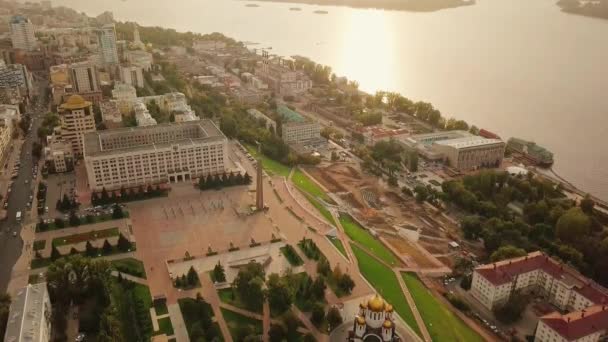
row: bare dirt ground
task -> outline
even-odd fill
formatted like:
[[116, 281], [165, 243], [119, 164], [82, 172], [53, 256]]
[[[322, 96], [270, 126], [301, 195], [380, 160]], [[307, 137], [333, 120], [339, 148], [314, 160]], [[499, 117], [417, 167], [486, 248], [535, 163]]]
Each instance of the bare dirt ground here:
[[414, 262], [416, 266], [424, 268], [428, 267], [432, 267], [437, 266], [430, 260], [419, 250], [410, 242], [400, 237], [396, 237], [388, 235], [383, 235], [384, 238], [398, 251], [403, 255], [407, 255], [410, 260]]

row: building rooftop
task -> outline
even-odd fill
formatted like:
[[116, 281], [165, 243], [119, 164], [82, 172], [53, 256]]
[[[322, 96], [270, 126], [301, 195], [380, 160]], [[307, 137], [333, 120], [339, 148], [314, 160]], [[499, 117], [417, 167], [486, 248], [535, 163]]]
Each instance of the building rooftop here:
[[444, 140], [436, 141], [433, 143], [440, 145], [452, 147], [457, 149], [461, 149], [465, 148], [482, 146], [503, 143], [501, 140], [495, 139], [488, 139], [483, 137], [477, 136], [468, 136], [470, 137], [465, 137], [453, 139]]
[[42, 317], [45, 313], [45, 307], [46, 303], [45, 299], [47, 292], [46, 283], [40, 283], [36, 284], [30, 284], [20, 290], [14, 298], [11, 304], [4, 339], [7, 342], [30, 341], [39, 341], [43, 338], [40, 335]]
[[537, 251], [529, 254], [523, 257], [510, 259], [490, 264], [478, 266], [475, 271], [495, 286], [499, 286], [513, 281], [518, 275], [536, 270], [541, 270], [555, 278], [574, 288], [572, 289], [596, 304], [608, 303], [608, 290], [602, 287], [591, 280], [585, 277], [569, 266], [559, 263], [553, 259], [541, 252]]
[[78, 95], [71, 95], [66, 102], [61, 105], [60, 104], [60, 109], [65, 109], [69, 110], [82, 109], [90, 106], [93, 104], [90, 102], [85, 100], [82, 96]]
[[[219, 141], [227, 139], [221, 131], [211, 120], [197, 120], [178, 123], [168, 123], [149, 126], [121, 128], [101, 131], [91, 132], [84, 135], [84, 144], [85, 156], [97, 156], [110, 155], [117, 152], [137, 151], [150, 149], [163, 148], [174, 145], [189, 145], [204, 141]], [[118, 140], [131, 138], [138, 135], [147, 136], [137, 141], [132, 139], [127, 143], [129, 146], [121, 148], [105, 148], [103, 145], [105, 140]], [[158, 133], [171, 132], [179, 132], [179, 138], [174, 140], [159, 140]]]
[[277, 111], [279, 115], [283, 118], [285, 123], [290, 122], [305, 122], [306, 120], [302, 115], [284, 105], [280, 105], [278, 106], [277, 107]]
[[608, 305], [604, 304], [589, 307], [583, 310], [562, 315], [557, 312], [551, 313], [540, 318], [540, 320], [568, 341], [574, 341], [599, 331], [608, 330]]

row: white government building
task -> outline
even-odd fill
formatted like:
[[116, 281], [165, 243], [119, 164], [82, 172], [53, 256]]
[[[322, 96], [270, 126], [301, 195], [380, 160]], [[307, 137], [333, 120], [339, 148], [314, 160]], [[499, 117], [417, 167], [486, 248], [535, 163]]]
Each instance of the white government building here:
[[482, 305], [491, 310], [496, 306], [509, 300], [512, 294], [518, 291], [525, 293], [533, 291], [561, 310], [570, 313], [563, 315], [557, 312], [540, 317], [535, 336], [535, 341], [546, 342], [556, 342], [577, 341], [594, 342], [606, 337], [608, 326], [608, 290], [595, 283], [569, 267], [559, 263], [541, 252], [533, 252], [523, 257], [506, 260], [490, 264], [478, 266], [473, 272], [471, 293]]
[[13, 48], [28, 51], [37, 50], [38, 44], [35, 36], [35, 32], [33, 24], [31, 20], [23, 16], [18, 15], [11, 17], [9, 24], [10, 32], [10, 36]]
[[94, 192], [105, 188], [109, 190], [151, 184], [185, 181], [210, 174], [221, 174], [227, 170], [228, 140], [216, 125], [210, 119], [132, 128], [124, 128], [93, 132], [85, 135], [84, 158], [87, 171], [89, 186]]

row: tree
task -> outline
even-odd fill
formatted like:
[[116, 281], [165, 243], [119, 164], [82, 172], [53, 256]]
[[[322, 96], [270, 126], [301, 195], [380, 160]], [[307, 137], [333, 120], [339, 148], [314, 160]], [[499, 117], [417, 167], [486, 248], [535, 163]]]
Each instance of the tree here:
[[70, 213], [69, 220], [69, 225], [72, 226], [78, 226], [81, 224], [80, 219], [76, 214], [75, 211], [73, 211]]
[[464, 233], [465, 239], [478, 239], [481, 235], [483, 229], [481, 223], [479, 216], [467, 216], [462, 219], [461, 223], [461, 227]]
[[59, 218], [55, 218], [54, 223], [56, 228], [64, 228], [64, 224], [65, 226], [63, 219]]
[[322, 276], [318, 276], [314, 281], [310, 289], [312, 295], [314, 299], [319, 300], [320, 300], [324, 299], [326, 286], [324, 278]]
[[108, 204], [110, 201], [109, 195], [105, 187], [103, 187], [101, 192], [100, 199], [101, 204]]
[[50, 257], [53, 262], [61, 257], [61, 254], [55, 245], [53, 245], [52, 248]]
[[525, 256], [527, 254], [525, 250], [520, 248], [515, 247], [511, 245], [506, 245], [499, 248], [491, 254], [490, 259], [493, 262], [497, 262], [502, 260]]
[[132, 247], [132, 243], [121, 233], [119, 233], [119, 239], [118, 237], [117, 247], [121, 252], [125, 252], [129, 251]]
[[343, 321], [343, 320], [339, 311], [336, 307], [331, 307], [333, 308], [330, 308], [327, 314], [327, 321], [331, 329], [333, 329], [340, 325]]
[[193, 286], [197, 285], [199, 281], [198, 275], [195, 269], [191, 266], [187, 274], [187, 279], [188, 285]]
[[257, 309], [261, 307], [263, 302], [264, 297], [263, 295], [264, 273], [263, 266], [256, 262], [251, 262], [242, 268], [234, 279], [233, 286], [246, 306], [251, 309]]
[[346, 294], [350, 294], [354, 288], [355, 284], [351, 277], [347, 274], [343, 274], [337, 281], [337, 284], [339, 288], [342, 292]]
[[213, 277], [216, 282], [225, 282], [226, 280], [225, 271], [223, 266], [218, 260], [218, 262], [214, 268], [213, 271]]
[[90, 241], [88, 241], [86, 242], [85, 251], [85, 255], [89, 257], [95, 257], [97, 254], [97, 248], [93, 247]]
[[113, 208], [112, 214], [112, 218], [115, 219], [120, 219], [124, 217], [124, 214], [122, 209], [120, 205], [116, 204], [115, 204]]
[[286, 340], [286, 334], [285, 330], [282, 326], [277, 324], [273, 324], [270, 328], [268, 333], [270, 342], [282, 342], [285, 338]]
[[559, 239], [567, 243], [571, 243], [574, 242], [581, 237], [586, 236], [590, 231], [590, 218], [580, 209], [582, 208], [574, 207], [564, 213], [559, 219], [556, 226], [556, 234]]
[[317, 272], [322, 275], [327, 276], [328, 276], [331, 271], [331, 269], [329, 263], [327, 259], [323, 257], [321, 257], [318, 262], [317, 265]]
[[323, 306], [323, 305], [316, 303], [315, 304], [312, 309], [311, 316], [311, 322], [317, 327], [319, 327], [323, 322], [325, 318], [325, 310]]
[[426, 187], [422, 185], [417, 185], [414, 190], [414, 192], [416, 196], [416, 200], [418, 203], [422, 203], [423, 202], [427, 199], [429, 195], [427, 187]]
[[10, 295], [6, 294], [2, 294], [1, 296], [0, 294], [0, 336], [4, 336], [5, 334], [6, 326], [8, 321], [11, 301]]
[[472, 275], [467, 275], [463, 276], [460, 282], [460, 287], [464, 289], [464, 290], [468, 290], [471, 288], [472, 280]]
[[580, 207], [585, 214], [590, 215], [593, 213], [594, 205], [595, 207], [595, 202], [591, 199], [589, 195], [586, 195], [580, 202]]
[[103, 249], [103, 254], [106, 255], [110, 254], [112, 251], [112, 247], [107, 239], [105, 239], [103, 244], [102, 251]]
[[506, 303], [494, 307], [493, 311], [496, 318], [501, 322], [507, 324], [515, 322], [519, 320], [523, 312], [527, 305], [528, 301], [527, 297], [524, 296], [518, 293], [513, 293]]
[[267, 290], [266, 292], [269, 304], [273, 312], [281, 314], [289, 309], [293, 301], [293, 294], [290, 289], [288, 285], [280, 278], [278, 274], [273, 273], [268, 277], [268, 281], [266, 282]]

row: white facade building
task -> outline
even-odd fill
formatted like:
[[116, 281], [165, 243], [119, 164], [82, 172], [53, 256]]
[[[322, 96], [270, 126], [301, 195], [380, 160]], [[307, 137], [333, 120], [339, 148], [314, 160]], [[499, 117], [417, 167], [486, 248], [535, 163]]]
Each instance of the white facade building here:
[[152, 126], [157, 124], [157, 122], [151, 115], [148, 110], [146, 106], [143, 102], [138, 101], [133, 105], [133, 109], [135, 113], [135, 115], [136, 121], [138, 126]]
[[368, 301], [360, 304], [359, 308], [359, 312], [354, 321], [353, 328], [349, 333], [348, 341], [355, 342], [371, 341], [388, 342], [401, 341], [395, 332], [395, 325], [393, 317], [393, 307], [376, 294]]
[[46, 283], [40, 283], [36, 284], [30, 284], [18, 291], [10, 306], [10, 310], [4, 338], [4, 342], [20, 342], [24, 341], [33, 342], [47, 342], [51, 340], [51, 306]]
[[[608, 291], [604, 288], [565, 265], [561, 264], [540, 252], [533, 252], [523, 257], [505, 260], [491, 264], [478, 266], [473, 273], [471, 288], [471, 295], [489, 310], [509, 300], [512, 294], [518, 292], [526, 293], [534, 290], [542, 295], [547, 301], [570, 314], [564, 315], [555, 312], [541, 317], [537, 328], [536, 341], [585, 341], [594, 342], [606, 334], [608, 327]], [[593, 311], [598, 315], [589, 315]]]
[[318, 141], [321, 139], [320, 132], [321, 131], [319, 123], [315, 122], [290, 122], [282, 125], [282, 138], [285, 143], [290, 144], [305, 144], [312, 141]]
[[0, 161], [3, 161], [8, 154], [9, 148], [12, 143], [12, 135], [16, 128], [15, 126], [18, 121], [20, 117], [20, 112], [18, 106], [10, 105], [0, 105]]
[[460, 138], [448, 140], [438, 141], [434, 143], [434, 149], [443, 154], [446, 162], [448, 162], [450, 166], [460, 170], [471, 170], [483, 167], [499, 167], [502, 162], [506, 145], [502, 140], [496, 139], [489, 139], [477, 136]]
[[20, 49], [28, 51], [32, 51], [38, 49], [38, 43], [35, 36], [35, 32], [33, 24], [28, 18], [19, 15], [11, 17], [9, 24], [10, 32], [10, 36], [12, 43], [13, 48]]
[[107, 24], [100, 28], [95, 30], [97, 38], [99, 53], [100, 62], [105, 65], [115, 65], [119, 63], [116, 40], [115, 28], [114, 24]]
[[258, 110], [254, 108], [252, 108], [247, 110], [247, 113], [251, 116], [258, 120], [264, 120], [265, 122], [266, 128], [269, 129], [272, 127], [272, 131], [276, 132], [276, 128], [277, 126], [275, 121], [263, 113]]
[[152, 54], [142, 50], [127, 51], [127, 61], [134, 65], [140, 66], [144, 71], [150, 71], [153, 63], [153, 56]]
[[144, 80], [143, 71], [142, 67], [135, 65], [131, 65], [127, 66], [120, 66], [120, 76], [123, 83], [134, 86], [134, 87], [143, 88], [144, 86]]
[[73, 153], [77, 156], [81, 156], [83, 151], [83, 144], [84, 134], [90, 132], [94, 132], [96, 129], [93, 110], [92, 107], [92, 103], [83, 99], [80, 95], [72, 95], [67, 101], [67, 102], [59, 106], [58, 110], [61, 122], [61, 136], [62, 140], [69, 142], [72, 146]]
[[211, 174], [220, 174], [226, 171], [227, 156], [228, 150], [227, 139], [215, 124], [208, 119], [183, 123], [164, 124], [152, 126], [99, 131], [87, 134], [85, 138], [85, 161], [90, 189], [96, 192], [105, 188], [109, 190], [142, 185], [169, 182], [184, 181]]

